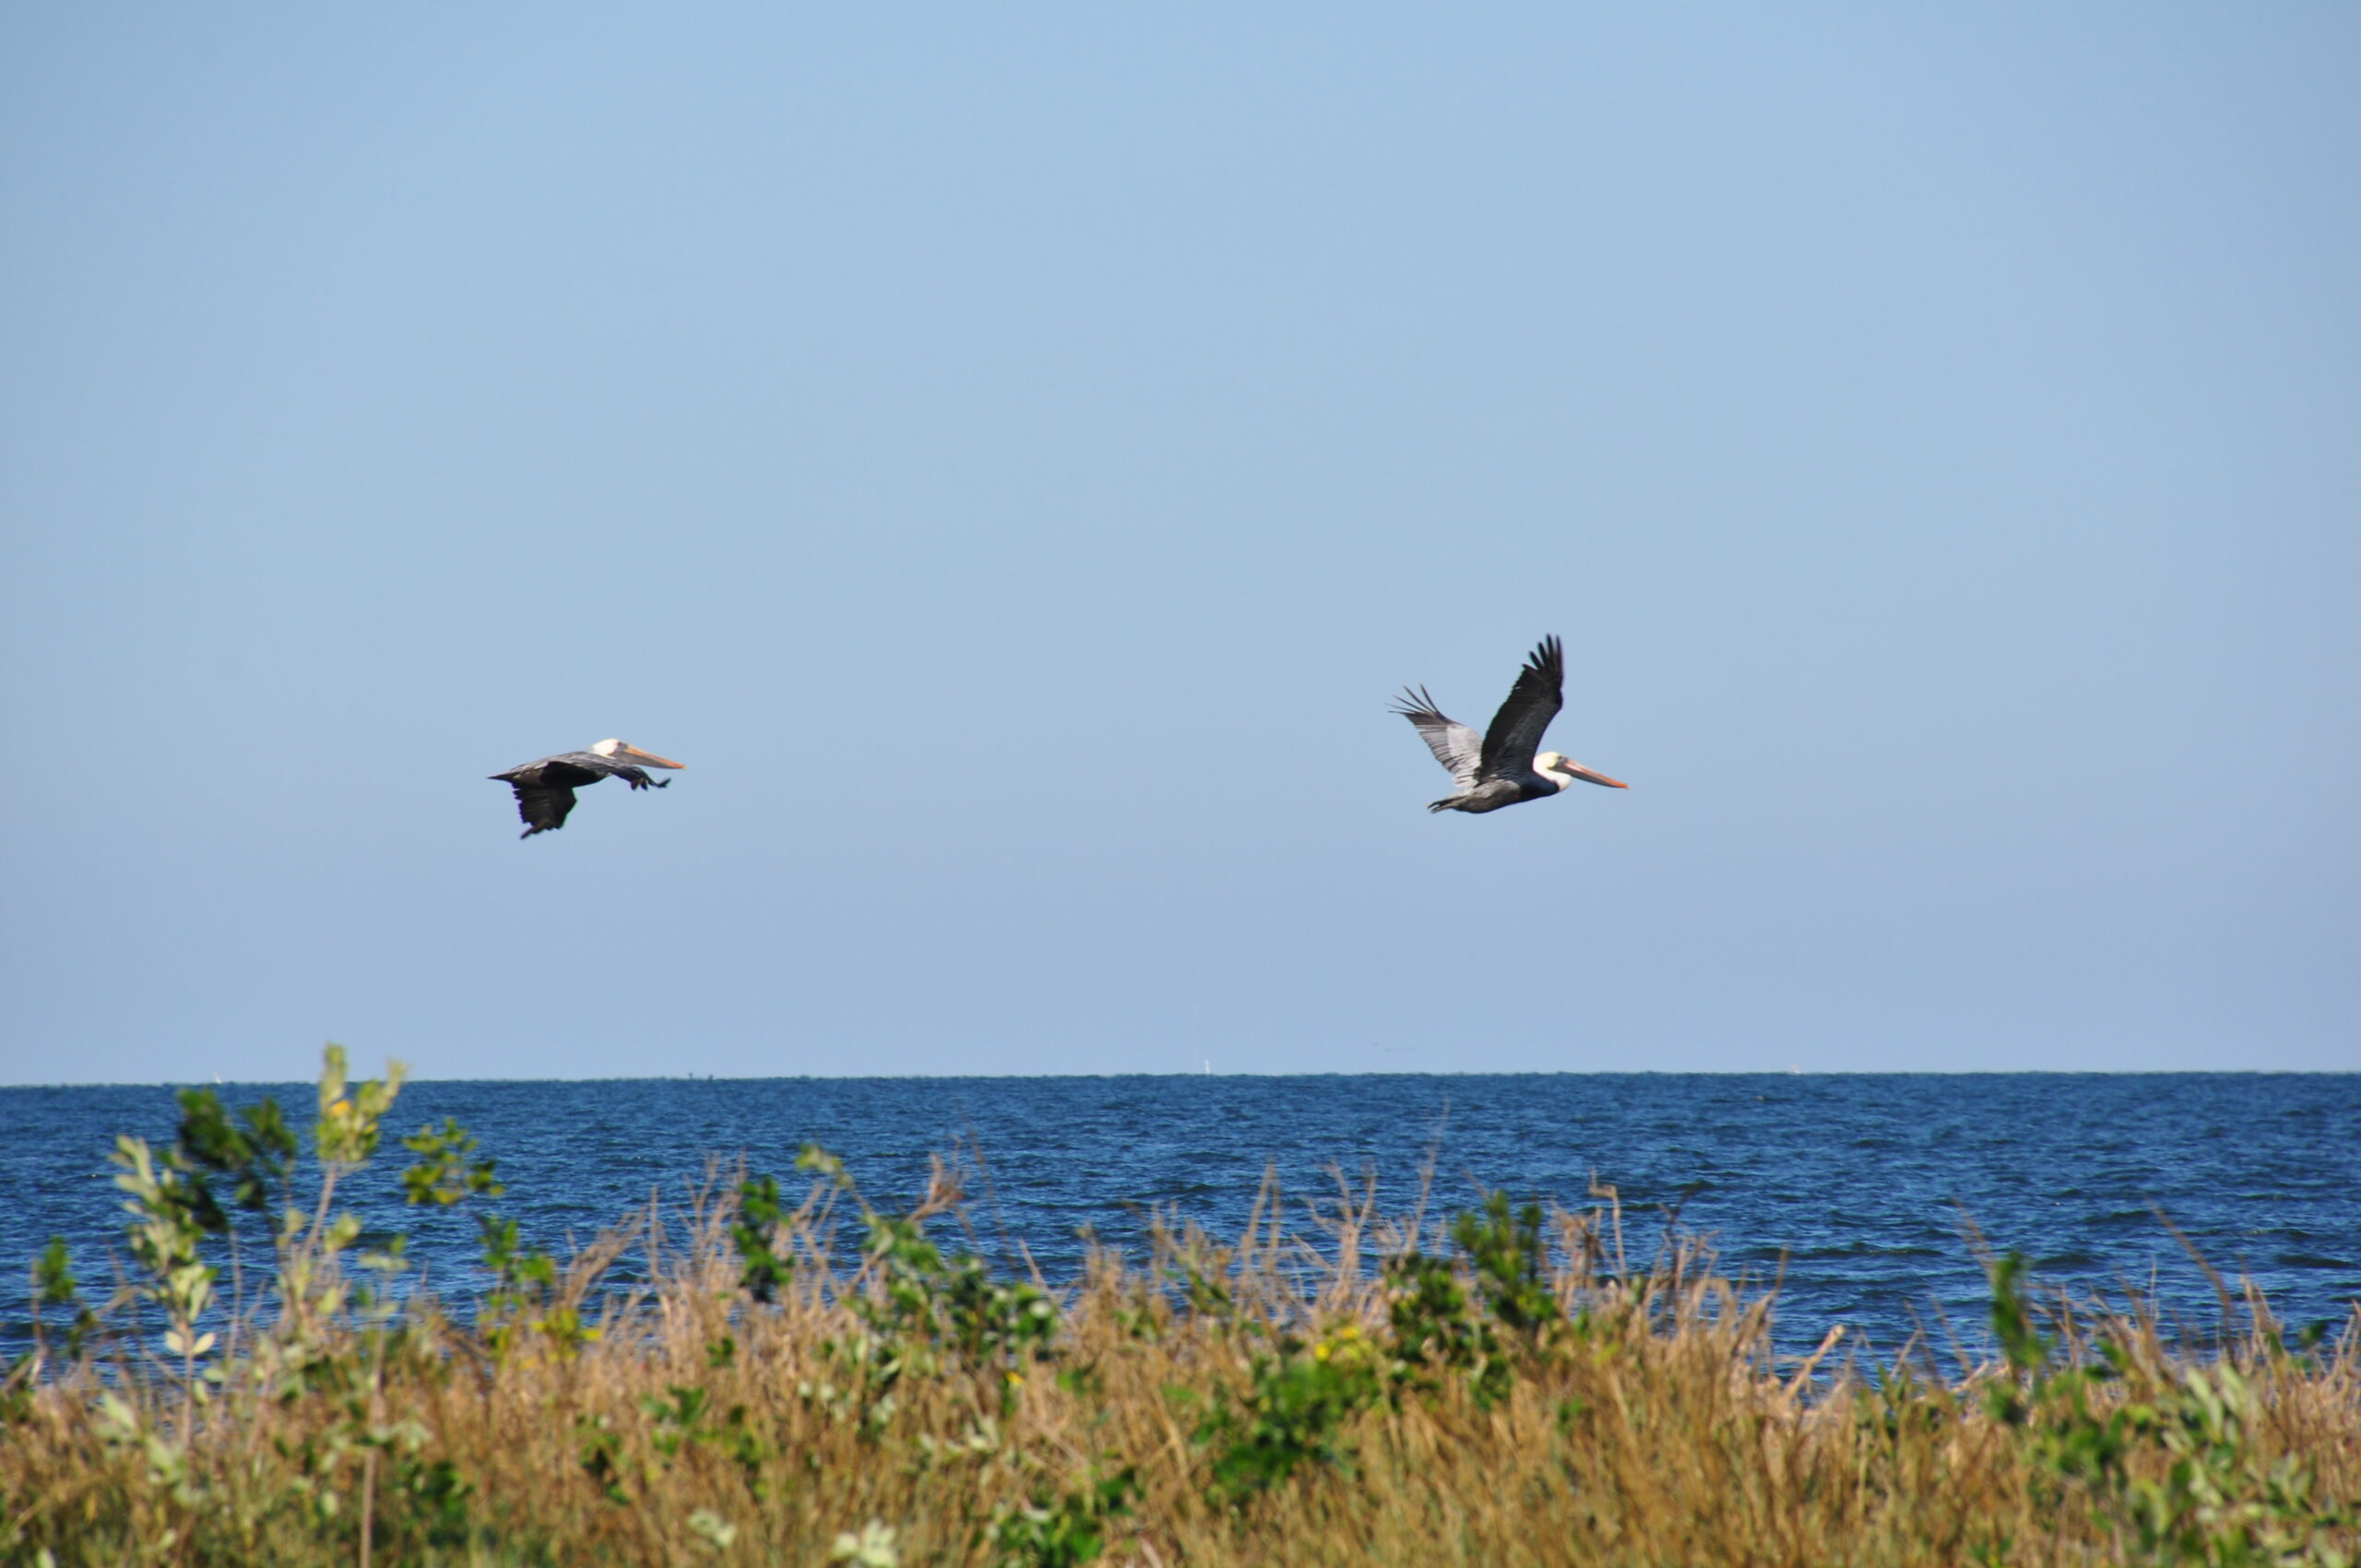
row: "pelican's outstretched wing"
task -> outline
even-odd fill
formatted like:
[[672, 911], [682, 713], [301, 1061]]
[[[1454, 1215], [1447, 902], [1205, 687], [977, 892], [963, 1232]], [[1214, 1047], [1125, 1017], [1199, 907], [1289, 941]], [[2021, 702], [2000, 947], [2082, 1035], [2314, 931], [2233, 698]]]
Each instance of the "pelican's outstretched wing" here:
[[528, 825], [522, 837], [561, 827], [575, 802], [575, 789], [587, 784], [594, 784], [610, 773], [604, 759], [588, 753], [566, 753], [546, 757], [491, 776], [493, 780], [509, 783], [515, 792], [520, 819]]
[[1391, 710], [1407, 718], [1436, 757], [1464, 790], [1475, 783], [1481, 754], [1482, 741], [1472, 729], [1453, 721], [1441, 712], [1425, 688], [1406, 689]]
[[1509, 695], [1495, 715], [1482, 741], [1478, 776], [1487, 778], [1529, 775], [1542, 737], [1562, 705], [1562, 647], [1555, 635], [1546, 636], [1522, 668]]
[[514, 785], [520, 820], [528, 825], [520, 837], [528, 837], [538, 833], [562, 827], [575, 803], [575, 789], [566, 786], [529, 785], [520, 782]]

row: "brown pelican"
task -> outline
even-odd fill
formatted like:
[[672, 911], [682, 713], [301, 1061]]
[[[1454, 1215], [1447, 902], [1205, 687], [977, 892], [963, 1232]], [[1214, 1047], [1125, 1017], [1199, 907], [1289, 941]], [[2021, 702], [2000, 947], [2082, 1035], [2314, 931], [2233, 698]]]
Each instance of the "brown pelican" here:
[[607, 739], [586, 750], [555, 754], [489, 777], [513, 785], [520, 819], [528, 825], [520, 838], [561, 827], [575, 803], [575, 790], [611, 776], [623, 778], [633, 790], [667, 787], [669, 780], [654, 779], [635, 763], [678, 770], [685, 766], [654, 754], [616, 739]]
[[1406, 717], [1458, 785], [1453, 795], [1430, 803], [1428, 810], [1483, 813], [1557, 794], [1576, 780], [1623, 790], [1629, 786], [1554, 752], [1535, 753], [1539, 741], [1562, 705], [1562, 648], [1555, 635], [1546, 637], [1524, 664], [1511, 691], [1482, 736], [1442, 715], [1424, 688], [1406, 689], [1392, 710]]

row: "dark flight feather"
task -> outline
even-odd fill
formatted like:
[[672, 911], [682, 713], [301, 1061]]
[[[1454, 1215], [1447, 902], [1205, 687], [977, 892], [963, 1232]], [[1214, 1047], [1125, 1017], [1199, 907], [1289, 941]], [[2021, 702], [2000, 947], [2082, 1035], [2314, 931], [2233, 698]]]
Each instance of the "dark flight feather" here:
[[528, 826], [520, 837], [528, 837], [538, 833], [562, 827], [575, 803], [574, 788], [562, 786], [530, 786], [517, 782], [514, 785], [519, 817]]
[[1477, 777], [1483, 779], [1521, 778], [1533, 774], [1535, 757], [1547, 729], [1562, 707], [1563, 663], [1561, 644], [1557, 635], [1546, 636], [1520, 671], [1510, 694], [1496, 713], [1483, 738]]

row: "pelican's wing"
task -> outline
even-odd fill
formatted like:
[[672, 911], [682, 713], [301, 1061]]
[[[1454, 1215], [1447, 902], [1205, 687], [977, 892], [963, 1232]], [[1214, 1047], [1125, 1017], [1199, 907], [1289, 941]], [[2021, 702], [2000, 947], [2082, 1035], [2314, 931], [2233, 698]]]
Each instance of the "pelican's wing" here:
[[1441, 712], [1423, 686], [1414, 691], [1406, 688], [1391, 710], [1408, 719], [1438, 760], [1463, 789], [1472, 787], [1476, 778], [1483, 742], [1474, 731], [1451, 719]]
[[1530, 772], [1543, 734], [1562, 706], [1562, 649], [1558, 636], [1546, 636], [1520, 671], [1512, 691], [1494, 717], [1482, 741], [1478, 775], [1484, 778], [1513, 777]]
[[575, 802], [575, 789], [566, 786], [529, 785], [520, 782], [514, 785], [519, 817], [528, 826], [520, 837], [528, 837], [538, 833], [562, 827]]
[[569, 783], [578, 787], [602, 778], [638, 771], [633, 765], [587, 751], [574, 751], [544, 759], [539, 766], [552, 782]]
[[548, 756], [490, 777], [511, 785], [516, 796], [520, 819], [527, 824], [526, 837], [562, 826], [575, 804], [575, 788], [597, 782], [607, 774], [602, 760], [588, 753], [569, 753]]
[[590, 752], [570, 752], [546, 756], [491, 776], [493, 779], [519, 784], [579, 786], [595, 782], [614, 773], [616, 766]]

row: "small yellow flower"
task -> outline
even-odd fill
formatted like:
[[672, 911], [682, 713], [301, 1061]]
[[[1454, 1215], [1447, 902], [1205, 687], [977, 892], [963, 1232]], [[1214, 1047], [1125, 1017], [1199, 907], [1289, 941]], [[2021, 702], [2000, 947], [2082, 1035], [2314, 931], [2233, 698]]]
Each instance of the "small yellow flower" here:
[[1012, 1387], [1020, 1386], [1024, 1384], [1025, 1380], [1022, 1374], [1011, 1370], [1005, 1374], [1008, 1383]]
[[1332, 1348], [1325, 1342], [1322, 1342], [1315, 1347], [1314, 1356], [1317, 1360], [1325, 1361], [1330, 1356]]
[[334, 1116], [341, 1116], [350, 1112], [350, 1100], [347, 1099], [339, 1099], [329, 1107], [329, 1115]]

